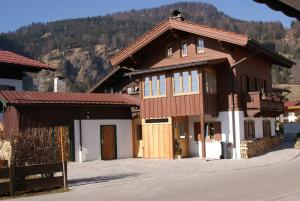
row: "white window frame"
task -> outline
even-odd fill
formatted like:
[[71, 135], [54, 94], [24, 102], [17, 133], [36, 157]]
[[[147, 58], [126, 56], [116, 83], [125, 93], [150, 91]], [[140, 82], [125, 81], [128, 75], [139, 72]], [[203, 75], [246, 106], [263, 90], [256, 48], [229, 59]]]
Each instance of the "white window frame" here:
[[[173, 44], [168, 44], [166, 48], [166, 55], [167, 57], [171, 57], [173, 54]], [[171, 52], [169, 52], [169, 49], [171, 49]], [[172, 54], [169, 54], [170, 53]]]
[[[166, 75], [162, 74], [158, 74], [160, 75], [153, 75], [144, 77], [143, 82], [143, 99], [157, 98], [162, 97], [166, 97], [167, 90], [166, 87], [167, 80]], [[161, 84], [160, 80], [161, 76], [164, 76], [165, 80], [164, 86], [165, 90], [165, 93], [163, 94], [161, 94], [160, 85]], [[153, 77], [157, 77], [156, 84], [156, 95], [151, 95], [153, 94], [152, 91], [152, 87], [153, 87], [152, 83], [152, 79]], [[145, 96], [145, 81], [148, 77], [149, 81], [149, 96]]]
[[[205, 46], [204, 39], [202, 38], [197, 38], [196, 41], [196, 53], [198, 54], [206, 52], [205, 51]], [[202, 46], [203, 46], [200, 50], [199, 41], [200, 41], [202, 41]]]
[[[182, 41], [181, 44], [180, 48], [181, 52], [181, 57], [187, 57], [188, 55], [188, 45], [187, 41]], [[183, 45], [186, 44], [186, 54], [184, 51]]]
[[[189, 95], [198, 94], [200, 93], [199, 88], [200, 88], [199, 83], [199, 73], [197, 69], [192, 69], [194, 70], [190, 70], [175, 72], [173, 72], [172, 82], [173, 92], [173, 96]], [[193, 92], [192, 89], [192, 76], [191, 72], [193, 71], [197, 71], [198, 90]], [[183, 78], [183, 74], [184, 72], [188, 72], [188, 92], [184, 92], [183, 89], [183, 82], [184, 82]], [[180, 77], [179, 76], [180, 82], [180, 92], [176, 92], [175, 89], [175, 73], [179, 73]]]

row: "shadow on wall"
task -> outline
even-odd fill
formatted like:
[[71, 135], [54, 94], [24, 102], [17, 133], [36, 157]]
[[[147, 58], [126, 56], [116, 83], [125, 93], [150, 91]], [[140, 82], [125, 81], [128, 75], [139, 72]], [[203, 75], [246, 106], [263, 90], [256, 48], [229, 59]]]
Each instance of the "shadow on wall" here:
[[78, 179], [69, 180], [68, 182], [70, 186], [79, 186], [91, 184], [102, 183], [108, 182], [112, 181], [117, 180], [128, 178], [133, 178], [138, 176], [141, 174], [135, 173], [129, 173], [127, 174], [120, 174], [104, 176], [100, 176], [88, 178], [84, 178]]

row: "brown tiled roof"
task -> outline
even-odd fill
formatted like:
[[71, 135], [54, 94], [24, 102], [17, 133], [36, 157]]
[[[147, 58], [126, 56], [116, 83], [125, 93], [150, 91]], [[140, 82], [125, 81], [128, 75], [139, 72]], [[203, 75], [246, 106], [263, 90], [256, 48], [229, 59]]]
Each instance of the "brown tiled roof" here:
[[285, 102], [284, 106], [287, 107], [295, 106], [299, 106], [300, 108], [300, 100], [296, 101], [293, 101]]
[[173, 29], [191, 33], [218, 40], [245, 47], [247, 46], [256, 48], [262, 53], [269, 56], [275, 60], [279, 64], [283, 66], [290, 67], [295, 63], [278, 54], [267, 49], [263, 47], [257, 42], [252, 39], [247, 35], [232, 32], [201, 25], [186, 21], [179, 20], [177, 19], [169, 18], [155, 26], [149, 31], [143, 35], [138, 38], [128, 46], [118, 52], [110, 61], [113, 66], [117, 66], [123, 61], [154, 40], [167, 31]]
[[30, 68], [38, 69], [55, 70], [55, 69], [46, 64], [39, 62], [34, 60], [17, 54], [9, 51], [4, 50], [0, 50], [0, 63], [1, 63], [13, 64], [23, 66]]
[[112, 94], [90, 93], [65, 93], [45, 92], [41, 92], [19, 91], [0, 91], [0, 99], [8, 104], [16, 105], [31, 104], [74, 104], [97, 105], [122, 105], [135, 106], [139, 105], [138, 99], [126, 94]]

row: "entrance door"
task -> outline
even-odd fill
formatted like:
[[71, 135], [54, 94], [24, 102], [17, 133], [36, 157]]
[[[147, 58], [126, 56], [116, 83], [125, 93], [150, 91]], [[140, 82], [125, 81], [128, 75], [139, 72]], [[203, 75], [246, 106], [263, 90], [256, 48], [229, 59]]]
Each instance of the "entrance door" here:
[[141, 125], [137, 125], [136, 128], [136, 148], [137, 154], [136, 152], [136, 157], [141, 158], [143, 157], [143, 147], [142, 132], [142, 127]]
[[189, 149], [188, 145], [189, 141], [189, 137], [188, 132], [189, 134], [188, 127], [188, 118], [186, 117], [175, 117], [174, 120], [173, 128], [174, 132], [174, 138], [175, 142], [179, 143], [179, 148], [177, 148], [181, 150], [182, 157], [189, 157]]
[[116, 126], [114, 125], [102, 125], [100, 126], [101, 138], [101, 159], [104, 160], [111, 160], [116, 159], [117, 154], [116, 143]]

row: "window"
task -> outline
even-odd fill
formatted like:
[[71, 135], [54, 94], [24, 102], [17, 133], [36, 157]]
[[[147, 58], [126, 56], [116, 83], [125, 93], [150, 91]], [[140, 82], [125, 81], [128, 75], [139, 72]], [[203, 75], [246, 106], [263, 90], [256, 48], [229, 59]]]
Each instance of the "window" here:
[[146, 77], [145, 79], [144, 86], [144, 96], [146, 97], [150, 96], [150, 77]]
[[190, 91], [189, 88], [189, 72], [187, 71], [183, 72], [182, 71], [182, 75], [183, 87], [183, 93], [188, 93]]
[[178, 95], [191, 94], [199, 93], [199, 78], [198, 71], [196, 70], [191, 70], [193, 71], [188, 71], [178, 72], [174, 73], [173, 77], [173, 81], [174, 95]]
[[167, 57], [174, 55], [173, 54], [173, 46], [174, 45], [170, 44], [167, 46], [166, 53]]
[[199, 53], [203, 53], [204, 51], [204, 40], [200, 38], [198, 38], [197, 41], [196, 48], [196, 52]]
[[254, 120], [244, 120], [244, 130], [245, 140], [255, 139], [255, 124]]
[[158, 76], [146, 77], [144, 81], [144, 97], [158, 97], [165, 96], [166, 94], [166, 80], [165, 75], [160, 75]]
[[270, 137], [271, 135], [271, 121], [269, 120], [263, 120], [263, 137]]
[[182, 42], [181, 45], [181, 56], [183, 57], [188, 56], [188, 47], [187, 42]]
[[152, 96], [157, 96], [158, 94], [157, 95], [158, 90], [157, 85], [157, 80], [158, 82], [157, 76], [152, 76]]
[[205, 138], [208, 139], [213, 139], [219, 141], [223, 140], [222, 139], [221, 128], [221, 122], [213, 122], [209, 123], [205, 123]]
[[198, 80], [199, 76], [197, 70], [193, 70], [192, 72], [191, 70], [191, 80], [192, 88], [192, 92], [196, 93], [199, 92], [199, 78]]
[[160, 89], [159, 93], [161, 94], [159, 95], [165, 95], [166, 93], [166, 82], [165, 75], [160, 75], [159, 78], [160, 84], [160, 88], [158, 89]]
[[180, 81], [181, 83], [180, 73], [174, 73], [174, 93], [177, 94], [181, 93], [181, 84]]
[[185, 123], [181, 122], [179, 124], [178, 122], [179, 129], [179, 133], [180, 137], [179, 135], [180, 138], [185, 138], [186, 137], [185, 128]]
[[205, 75], [205, 83], [206, 93], [211, 94], [216, 94], [217, 92], [217, 87], [216, 74], [213, 72], [206, 72]]

